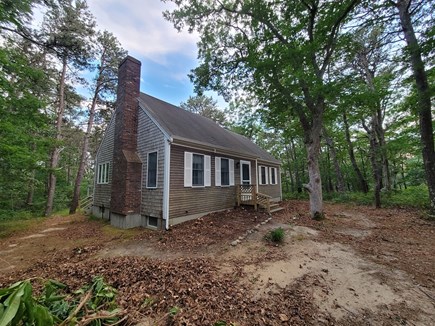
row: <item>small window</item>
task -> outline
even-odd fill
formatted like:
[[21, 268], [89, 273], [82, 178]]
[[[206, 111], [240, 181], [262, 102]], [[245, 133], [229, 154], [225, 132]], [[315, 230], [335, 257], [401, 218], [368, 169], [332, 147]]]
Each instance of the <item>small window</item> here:
[[276, 179], [276, 170], [278, 169], [274, 168], [270, 168], [270, 184], [275, 185], [277, 184]]
[[148, 158], [147, 177], [147, 188], [157, 188], [157, 152], [153, 152], [148, 154]]
[[108, 184], [109, 182], [109, 168], [110, 164], [111, 163], [107, 162], [98, 165], [97, 178], [97, 184]]
[[150, 216], [148, 216], [147, 219], [147, 226], [148, 226], [156, 228], [158, 227], [158, 218]]
[[268, 184], [268, 169], [264, 166], [260, 166], [259, 169], [259, 175], [260, 185], [264, 185]]
[[195, 186], [204, 186], [204, 157], [203, 155], [193, 154], [192, 161], [192, 185]]
[[229, 159], [226, 159], [222, 158], [221, 161], [221, 184], [222, 186], [226, 186], [230, 185], [230, 172], [229, 163]]

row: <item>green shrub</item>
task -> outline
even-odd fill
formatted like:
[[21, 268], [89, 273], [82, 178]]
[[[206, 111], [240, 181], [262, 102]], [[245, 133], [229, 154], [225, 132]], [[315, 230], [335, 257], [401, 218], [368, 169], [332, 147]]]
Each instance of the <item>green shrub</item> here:
[[284, 239], [285, 234], [284, 230], [280, 227], [273, 230], [271, 230], [267, 237], [267, 239], [275, 243], [282, 243]]
[[[381, 191], [381, 203], [383, 207], [403, 207], [424, 208], [428, 208], [429, 203], [428, 196], [428, 189], [426, 185], [421, 185], [417, 186], [411, 186], [406, 189], [401, 190]], [[374, 205], [374, 195], [373, 190], [367, 193], [357, 192], [333, 193], [324, 193], [324, 200], [336, 203], [350, 203], [358, 205]]]

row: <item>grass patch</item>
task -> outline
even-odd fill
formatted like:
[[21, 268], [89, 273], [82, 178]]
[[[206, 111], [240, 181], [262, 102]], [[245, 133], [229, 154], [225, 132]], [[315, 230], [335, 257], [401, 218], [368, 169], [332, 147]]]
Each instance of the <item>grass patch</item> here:
[[[406, 189], [400, 190], [385, 191], [381, 192], [381, 201], [382, 207], [408, 207], [413, 208], [426, 209], [429, 207], [428, 192], [428, 188], [424, 184], [419, 186], [411, 186]], [[324, 193], [324, 197], [325, 201], [329, 201], [335, 203], [350, 203], [358, 205], [367, 205], [369, 206], [374, 204], [374, 194], [372, 191], [367, 193], [357, 192], [348, 192], [340, 194], [336, 193]]]
[[266, 236], [266, 240], [273, 242], [278, 244], [283, 242], [284, 241], [285, 233], [284, 229], [283, 229], [280, 227], [270, 231]]
[[144, 231], [143, 229], [134, 228], [130, 229], [122, 229], [114, 227], [109, 224], [107, 224], [102, 227], [102, 231], [105, 235], [116, 238], [131, 239], [135, 237], [137, 235]]
[[27, 230], [39, 222], [42, 218], [34, 218], [30, 219], [8, 220], [0, 220], [0, 238], [5, 238], [10, 236], [13, 234]]
[[[382, 207], [392, 207], [428, 209], [429, 207], [429, 197], [427, 185], [422, 184], [417, 186], [408, 186], [407, 189], [386, 191], [381, 191], [381, 201]], [[328, 193], [324, 191], [323, 194], [323, 200], [334, 203], [351, 203], [357, 205], [365, 205], [369, 206], [374, 205], [374, 191], [369, 191], [368, 193], [356, 192], [334, 193]], [[300, 193], [285, 193], [282, 197], [286, 200], [308, 200], [310, 195], [306, 192]]]

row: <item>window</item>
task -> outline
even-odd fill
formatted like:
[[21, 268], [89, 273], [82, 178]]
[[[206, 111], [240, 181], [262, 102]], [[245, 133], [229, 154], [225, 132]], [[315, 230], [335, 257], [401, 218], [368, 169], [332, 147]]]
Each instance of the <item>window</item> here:
[[202, 155], [193, 154], [192, 175], [192, 185], [195, 186], [204, 186], [204, 156]]
[[241, 184], [243, 185], [247, 185], [251, 184], [251, 176], [250, 178], [251, 172], [251, 166], [249, 161], [242, 161], [241, 159], [240, 164], [241, 173], [240, 171], [241, 180]]
[[268, 183], [268, 169], [264, 166], [259, 166], [259, 184], [262, 185], [267, 185]]
[[218, 186], [234, 186], [234, 160], [232, 159], [223, 158], [219, 157], [215, 157], [215, 185]]
[[147, 188], [157, 188], [157, 152], [151, 152], [153, 153], [148, 153], [148, 157], [147, 176]]
[[109, 167], [110, 163], [108, 162], [106, 162], [98, 165], [97, 178], [97, 184], [108, 184], [109, 182]]
[[225, 186], [230, 184], [229, 175], [229, 160], [227, 159], [223, 159], [222, 157], [221, 162], [221, 185]]
[[148, 216], [147, 219], [147, 226], [155, 228], [159, 227], [158, 226], [158, 218], [150, 216]]
[[270, 177], [270, 183], [271, 185], [275, 185], [278, 184], [277, 179], [277, 168], [272, 167], [268, 168], [270, 169], [269, 173]]
[[197, 154], [189, 152], [185, 152], [184, 169], [184, 187], [192, 187], [211, 186], [211, 157], [207, 155]]

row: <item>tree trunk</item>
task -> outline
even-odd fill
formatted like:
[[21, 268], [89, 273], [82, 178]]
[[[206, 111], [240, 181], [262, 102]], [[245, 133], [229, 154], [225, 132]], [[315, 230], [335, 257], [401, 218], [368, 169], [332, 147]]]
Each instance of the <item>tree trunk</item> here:
[[372, 170], [374, 182], [374, 190], [375, 204], [376, 208], [381, 208], [381, 200], [382, 178], [382, 161], [380, 158], [380, 148], [376, 133], [375, 131], [376, 127], [376, 116], [373, 116], [371, 120], [371, 126], [369, 129], [365, 124], [363, 120], [363, 126], [366, 131], [369, 138], [370, 148], [370, 161], [372, 166]]
[[295, 178], [295, 183], [298, 194], [302, 192], [302, 185], [300, 174], [298, 160], [297, 156], [296, 149], [293, 139], [292, 139], [290, 143], [292, 151], [294, 164]]
[[35, 170], [33, 169], [31, 173], [30, 180], [29, 178], [27, 197], [26, 202], [26, 206], [31, 207], [33, 206], [34, 189], [35, 177]]
[[317, 104], [316, 108], [312, 109], [313, 115], [309, 128], [304, 127], [305, 144], [307, 149], [308, 173], [309, 179], [309, 183], [303, 186], [309, 192], [310, 204], [310, 214], [313, 219], [324, 219], [323, 206], [322, 181], [321, 178], [319, 162], [321, 139], [321, 135], [323, 120], [323, 108], [324, 102], [322, 102]]
[[368, 185], [362, 173], [357, 164], [355, 156], [353, 144], [351, 140], [348, 122], [346, 113], [344, 111], [343, 115], [343, 119], [345, 128], [345, 135], [347, 143], [348, 151], [352, 166], [357, 176], [359, 183], [361, 192], [367, 193], [368, 191]]
[[324, 137], [327, 144], [329, 148], [334, 167], [335, 172], [337, 180], [337, 191], [340, 192], [345, 192], [345, 184], [343, 174], [341, 170], [341, 168], [337, 158], [337, 153], [332, 139], [324, 130]]
[[387, 147], [385, 139], [385, 130], [383, 124], [384, 116], [381, 109], [381, 104], [379, 103], [379, 107], [376, 113], [377, 122], [375, 126], [376, 130], [376, 133], [379, 143], [381, 159], [382, 159], [383, 179], [383, 185], [387, 191], [391, 191], [391, 177], [390, 173], [389, 162], [387, 152]]
[[44, 216], [50, 216], [52, 212], [56, 185], [56, 178], [55, 171], [58, 165], [61, 150], [59, 147], [59, 143], [62, 137], [61, 134], [65, 104], [65, 84], [67, 64], [67, 59], [65, 56], [62, 61], [62, 71], [60, 80], [59, 93], [59, 107], [57, 112], [56, 129], [56, 140], [57, 142], [52, 152], [50, 162], [49, 168], [50, 168], [48, 180], [48, 190], [46, 206], [45, 212]]
[[294, 179], [291, 166], [291, 152], [290, 154], [291, 148], [290, 150], [289, 145], [285, 145], [286, 150], [286, 154], [288, 170], [290, 181], [291, 188], [291, 192], [294, 193], [295, 191], [295, 186]]
[[411, 64], [416, 85], [416, 89], [418, 97], [418, 110], [420, 131], [420, 135], [422, 146], [422, 153], [427, 183], [429, 191], [430, 213], [435, 219], [435, 154], [431, 107], [431, 100], [430, 89], [428, 83], [427, 75], [421, 53], [421, 48], [415, 35], [409, 10], [410, 0], [399, 0], [396, 5], [398, 9], [401, 24], [409, 52], [409, 57]]
[[312, 137], [312, 142], [307, 145], [308, 170], [309, 178], [309, 184], [304, 186], [309, 191], [310, 205], [310, 214], [313, 219], [323, 219], [323, 202], [322, 185], [319, 162], [320, 137]]
[[87, 152], [88, 154], [89, 141], [90, 135], [92, 131], [96, 107], [97, 100], [99, 91], [99, 84], [97, 87], [93, 99], [90, 110], [89, 121], [88, 119], [87, 129], [84, 138], [80, 162], [75, 182], [73, 197], [71, 204], [69, 213], [73, 215], [76, 211], [79, 203], [80, 198], [80, 194], [81, 184], [84, 174]]

